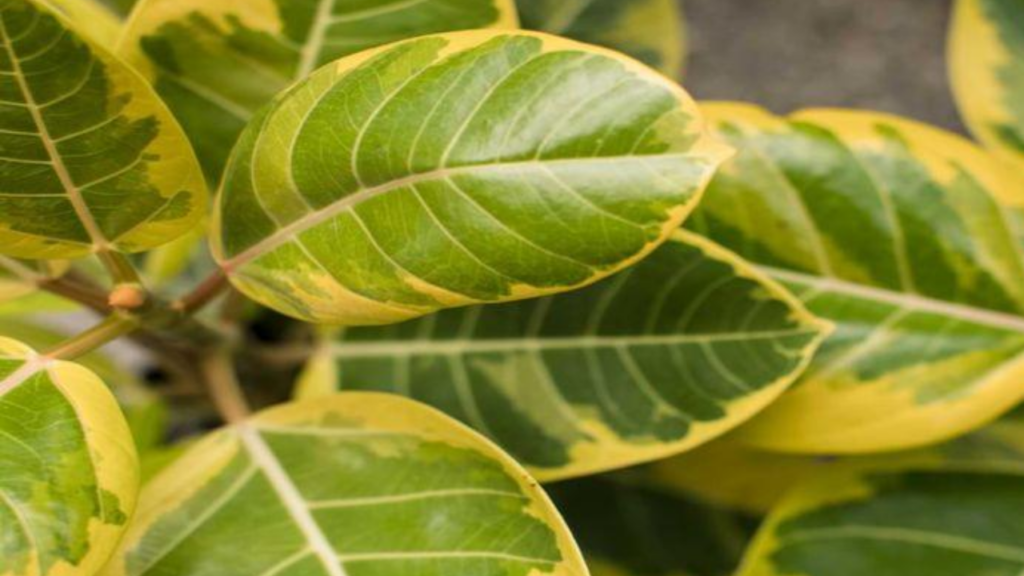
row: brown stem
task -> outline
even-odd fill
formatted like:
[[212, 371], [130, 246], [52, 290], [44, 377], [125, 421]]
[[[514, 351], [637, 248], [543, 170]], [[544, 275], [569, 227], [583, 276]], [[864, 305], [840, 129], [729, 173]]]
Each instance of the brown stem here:
[[40, 288], [46, 291], [78, 303], [102, 315], [106, 315], [111, 312], [107, 292], [87, 276], [77, 271], [73, 270], [60, 277], [41, 279], [36, 283]]
[[171, 304], [171, 307], [178, 312], [188, 315], [192, 314], [200, 310], [215, 299], [218, 296], [228, 287], [227, 277], [223, 270], [218, 269], [201, 283], [190, 293]]

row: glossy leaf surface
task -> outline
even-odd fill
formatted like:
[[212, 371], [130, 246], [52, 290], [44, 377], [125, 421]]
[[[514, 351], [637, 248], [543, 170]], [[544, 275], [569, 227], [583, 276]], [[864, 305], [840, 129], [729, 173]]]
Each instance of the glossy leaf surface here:
[[101, 248], [134, 253], [168, 242], [190, 229], [206, 208], [205, 190], [194, 155], [177, 123], [143, 79], [93, 41], [79, 35], [65, 20], [30, 0], [0, 0], [0, 187], [0, 254], [29, 258], [81, 257]]
[[535, 300], [445, 311], [414, 322], [388, 327], [347, 329], [325, 346], [308, 370], [299, 393], [307, 396], [338, 390], [377, 390], [401, 394], [435, 406], [493, 438], [542, 480], [576, 476], [661, 458], [696, 446], [740, 424], [775, 399], [804, 369], [826, 330], [794, 298], [731, 254], [702, 239], [681, 232], [636, 266], [580, 291]]
[[131, 434], [112, 395], [94, 373], [73, 363], [46, 361], [29, 348], [13, 340], [0, 337], [0, 460], [3, 464], [0, 491], [0, 574], [18, 576], [89, 576], [95, 573], [111, 554], [132, 513], [138, 488], [138, 465]]
[[683, 19], [678, 0], [516, 0], [524, 28], [541, 31], [611, 48], [630, 55], [678, 80], [681, 75], [685, 53], [685, 39]]
[[949, 45], [950, 72], [955, 96], [962, 115], [976, 137], [1009, 161], [1011, 170], [1024, 172], [1024, 4], [1017, 0], [957, 0]]
[[767, 522], [750, 551], [739, 576], [998, 576], [1017, 576], [1024, 567], [1024, 479], [1024, 468], [1019, 460], [991, 466], [980, 463], [966, 467], [871, 471], [825, 476], [798, 489]]
[[558, 483], [550, 487], [549, 491], [557, 507], [564, 515], [583, 552], [593, 576], [731, 576], [757, 526], [757, 517], [710, 505], [684, 493], [665, 488], [652, 481], [644, 468]]
[[286, 87], [328, 62], [363, 50], [425, 34], [475, 28], [515, 28], [516, 20], [512, 0], [258, 0], [142, 0], [121, 43], [123, 55], [145, 72], [182, 123], [197, 149], [210, 183], [218, 182], [231, 148], [254, 113]]
[[310, 322], [353, 325], [394, 323], [447, 307], [528, 298], [579, 288], [631, 264], [654, 249], [689, 213], [726, 149], [707, 137], [697, 108], [681, 89], [635, 62], [598, 48], [536, 33], [477, 31], [424, 37], [356, 55], [322, 69], [290, 91], [244, 133], [228, 170], [218, 208], [214, 252], [236, 287], [271, 308]]
[[[430, 408], [393, 396], [374, 394], [344, 394], [312, 401], [285, 405], [263, 412], [247, 422], [211, 434], [149, 483], [143, 492], [139, 512], [122, 550], [104, 574], [136, 575], [149, 574], [248, 576], [255, 574], [353, 576], [586, 575], [579, 552], [547, 497], [515, 462], [477, 434]], [[240, 555], [240, 538], [244, 539], [245, 553]]]
[[949, 133], [895, 117], [851, 111], [806, 111], [785, 120], [743, 105], [709, 105], [705, 111], [714, 117], [718, 133], [741, 151], [715, 178], [693, 226], [754, 262], [801, 297], [812, 313], [836, 323], [838, 327], [799, 384], [742, 431], [748, 440], [775, 449], [828, 453], [888, 450], [935, 442], [966, 432], [1003, 413], [1024, 398], [1024, 187], [1005, 177], [1000, 164], [971, 143]]

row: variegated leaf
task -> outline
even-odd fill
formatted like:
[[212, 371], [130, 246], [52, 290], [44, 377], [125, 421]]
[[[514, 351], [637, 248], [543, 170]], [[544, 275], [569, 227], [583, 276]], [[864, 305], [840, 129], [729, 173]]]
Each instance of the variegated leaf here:
[[758, 517], [704, 502], [683, 492], [664, 487], [653, 480], [646, 468], [625, 471], [562, 482], [549, 487], [549, 493], [578, 541], [593, 576], [730, 576], [737, 566], [758, 525]]
[[951, 79], [958, 106], [967, 123], [976, 137], [1008, 161], [1010, 170], [1024, 173], [1024, 4], [1018, 0], [957, 0], [951, 33], [949, 50]]
[[322, 69], [292, 89], [244, 133], [227, 171], [217, 211], [214, 253], [236, 287], [262, 304], [304, 320], [332, 324], [385, 324], [413, 318], [443, 308], [540, 296], [582, 287], [638, 261], [661, 243], [692, 209], [726, 149], [707, 136], [697, 108], [682, 89], [635, 62], [601, 49], [537, 33], [473, 31], [423, 37], [355, 55]]
[[138, 488], [138, 465], [131, 434], [111, 393], [93, 372], [72, 363], [46, 360], [16, 341], [0, 337], [0, 460], [3, 470], [0, 481], [0, 574], [15, 576], [92, 576], [110, 556], [132, 513]]
[[275, 407], [243, 422], [210, 434], [144, 488], [139, 512], [119, 553], [103, 573], [109, 576], [175, 575], [182, 576], [322, 575], [327, 576], [465, 576], [487, 574], [514, 576], [586, 576], [581, 556], [557, 512], [542, 491], [514, 461], [477, 434], [432, 409], [395, 396], [353, 393]]
[[771, 516], [750, 549], [738, 576], [999, 576], [1019, 576], [1024, 566], [1024, 462], [1016, 461], [902, 469], [874, 469], [840, 472], [820, 477], [797, 489]]
[[1013, 407], [1024, 394], [1024, 187], [1006, 177], [1000, 164], [973, 144], [944, 131], [883, 114], [847, 111], [805, 111], [786, 119], [743, 105], [709, 105], [704, 111], [713, 117], [719, 134], [741, 151], [717, 176], [693, 226], [756, 263], [802, 298], [812, 313], [832, 321], [838, 326], [800, 383], [740, 432], [751, 442], [776, 449], [824, 453], [890, 450], [940, 441], [975, 428]]
[[804, 369], [827, 330], [789, 294], [731, 254], [699, 237], [680, 232], [638, 265], [583, 290], [542, 299], [445, 311], [414, 322], [389, 327], [347, 329], [323, 346], [304, 377], [299, 395], [310, 396], [342, 390], [376, 390], [401, 394], [433, 405], [493, 438], [543, 481], [582, 475], [656, 459], [687, 450], [733, 428], [777, 398]]
[[167, 242], [188, 231], [206, 209], [206, 195], [198, 165], [182, 131], [145, 80], [95, 42], [81, 35], [62, 17], [32, 0], [0, 0], [0, 179], [0, 254], [29, 258], [66, 258], [83, 256], [98, 250], [141, 251]]
[[106, 49], [113, 49], [122, 32], [122, 23], [113, 8], [105, 4], [100, 0], [43, 0], [72, 23], [78, 31], [88, 36]]
[[312, 71], [329, 62], [360, 51], [425, 34], [475, 28], [514, 28], [517, 23], [512, 0], [244, 0], [141, 0], [121, 42], [123, 55], [145, 72], [191, 136], [210, 183], [219, 181], [229, 151], [254, 113], [287, 86], [308, 76]]
[[609, 47], [630, 55], [676, 79], [681, 76], [685, 54], [685, 38], [683, 18], [678, 0], [516, 0], [524, 28], [565, 36], [586, 42]]

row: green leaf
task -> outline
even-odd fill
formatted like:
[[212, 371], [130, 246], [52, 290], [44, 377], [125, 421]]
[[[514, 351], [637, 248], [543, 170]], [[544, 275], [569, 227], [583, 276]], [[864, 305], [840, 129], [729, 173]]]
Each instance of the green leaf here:
[[1010, 169], [1024, 174], [1024, 23], [1024, 4], [1017, 0], [957, 0], [950, 36], [949, 54], [952, 85], [958, 106], [973, 134], [981, 141], [1010, 162]]
[[797, 489], [766, 522], [750, 551], [738, 576], [1018, 576], [1024, 566], [1024, 461], [1017, 462], [912, 468], [905, 470], [872, 470], [825, 475]]
[[54, 263], [33, 261], [26, 261], [0, 256], [0, 304], [5, 304], [11, 301], [36, 291], [38, 283], [54, 277], [58, 277], [66, 271], [68, 267], [67, 262], [58, 262]]
[[747, 105], [708, 105], [720, 135], [741, 151], [716, 177], [692, 226], [757, 264], [800, 296], [813, 314], [835, 322], [837, 328], [800, 382], [741, 432], [748, 441], [774, 449], [807, 452], [866, 452], [904, 448], [945, 440], [986, 423], [1024, 399], [1024, 190], [1003, 177], [1000, 165], [975, 145], [944, 131], [883, 114], [847, 111], [804, 111], [784, 120]]
[[351, 393], [271, 408], [243, 423], [212, 433], [149, 483], [143, 491], [139, 511], [120, 552], [104, 572], [107, 576], [152, 574], [242, 576], [261, 574], [320, 574], [334, 576], [447, 576], [475, 574], [585, 576], [583, 561], [560, 517], [536, 483], [510, 458], [471, 430], [424, 406], [391, 395]]
[[362, 53], [322, 69], [292, 89], [245, 132], [227, 171], [216, 217], [213, 252], [237, 288], [263, 304], [306, 321], [346, 325], [394, 323], [448, 307], [535, 297], [579, 288], [633, 264], [656, 247], [689, 213], [726, 150], [706, 136], [699, 111], [683, 90], [639, 64], [602, 49], [536, 33], [477, 31], [424, 37]]
[[679, 233], [640, 264], [583, 290], [542, 299], [450, 310], [399, 326], [347, 329], [322, 347], [303, 379], [300, 396], [307, 397], [338, 390], [377, 390], [401, 394], [435, 406], [493, 438], [543, 481], [577, 476], [661, 458], [690, 449], [742, 423], [777, 398], [806, 366], [826, 330], [789, 294], [723, 249], [691, 234]]
[[681, 78], [685, 54], [685, 30], [679, 0], [516, 0], [524, 28], [545, 32], [611, 48], [629, 55], [676, 79]]
[[0, 460], [3, 464], [0, 491], [0, 574], [16, 576], [60, 575], [93, 575], [110, 556], [132, 513], [138, 487], [138, 463], [129, 430], [115, 400], [101, 380], [93, 372], [73, 363], [47, 360], [13, 339], [0, 338]]
[[757, 519], [753, 516], [714, 506], [681, 492], [665, 488], [653, 480], [646, 468], [557, 483], [548, 489], [553, 500], [565, 518], [582, 549], [589, 568], [594, 576], [727, 576], [732, 574], [757, 526]]
[[512, 0], [153, 0], [142, 0], [134, 13], [121, 44], [123, 55], [144, 72], [183, 124], [198, 153], [210, 183], [218, 182], [232, 146], [255, 112], [285, 88], [328, 62], [363, 50], [425, 34], [475, 28], [515, 28], [516, 19]]
[[141, 251], [163, 244], [188, 231], [206, 209], [206, 194], [198, 166], [183, 133], [146, 81], [96, 43], [78, 34], [64, 19], [29, 0], [0, 0], [0, 187], [0, 254], [26, 258], [67, 258], [84, 256], [98, 250]]
[[53, 9], [75, 25], [77, 29], [105, 48], [113, 49], [122, 32], [122, 24], [120, 19], [112, 8], [106, 5], [100, 0], [41, 0], [46, 4], [50, 5]]

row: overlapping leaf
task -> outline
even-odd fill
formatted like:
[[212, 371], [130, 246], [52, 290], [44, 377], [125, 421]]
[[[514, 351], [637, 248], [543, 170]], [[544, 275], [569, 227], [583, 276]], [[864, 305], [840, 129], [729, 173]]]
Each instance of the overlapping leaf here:
[[682, 492], [666, 489], [652, 480], [645, 468], [559, 483], [549, 489], [556, 506], [564, 515], [583, 552], [593, 576], [728, 576], [732, 574], [757, 526], [755, 517], [728, 509], [712, 506]]
[[680, 78], [685, 56], [684, 26], [679, 2], [675, 0], [516, 0], [524, 27], [609, 47], [630, 55], [674, 78]]
[[131, 435], [112, 395], [93, 373], [75, 364], [44, 360], [23, 344], [0, 337], [0, 460], [3, 464], [0, 491], [0, 574], [19, 576], [55, 575], [87, 576], [95, 573], [110, 555], [133, 510], [138, 486], [138, 465]]
[[1011, 170], [1024, 172], [1024, 4], [1017, 0], [957, 0], [951, 33], [949, 50], [951, 79], [959, 108], [974, 135], [1009, 161]]
[[377, 390], [401, 394], [434, 405], [491, 437], [543, 480], [576, 476], [659, 458], [691, 448], [738, 425], [776, 398], [805, 368], [826, 330], [792, 297], [731, 254], [702, 239], [681, 232], [640, 264], [583, 290], [537, 300], [451, 310], [398, 326], [347, 329], [323, 347], [304, 379], [300, 394], [307, 396], [338, 390]]
[[423, 37], [344, 59], [297, 85], [244, 134], [227, 171], [218, 209], [214, 252], [236, 287], [261, 303], [307, 321], [350, 325], [394, 323], [447, 307], [541, 296], [580, 287], [628, 266], [654, 249], [691, 210], [726, 149], [707, 137], [698, 111], [683, 90], [638, 64], [601, 49], [537, 33], [476, 31]]
[[287, 86], [308, 76], [313, 70], [335, 59], [377, 46], [425, 34], [475, 28], [515, 28], [516, 19], [512, 0], [265, 0], [241, 2], [226, 0], [141, 0], [122, 41], [122, 53], [135, 65], [145, 70], [159, 92], [183, 124], [197, 150], [209, 180], [216, 183], [235, 140], [255, 112]]
[[748, 553], [739, 576], [1008, 576], [1018, 576], [1024, 567], [1024, 467], [1019, 459], [987, 464], [982, 462], [945, 468], [926, 467], [903, 470], [874, 470], [825, 476], [800, 488], [772, 515]]
[[862, 112], [808, 111], [783, 120], [753, 108], [737, 105], [709, 105], [705, 111], [714, 117], [718, 133], [740, 150], [739, 155], [721, 170], [710, 188], [694, 226], [754, 262], [801, 297], [812, 313], [835, 322], [838, 327], [799, 384], [743, 430], [749, 440], [768, 447], [797, 451], [856, 452], [908, 447], [956, 436], [997, 416], [1024, 398], [1024, 254], [1022, 216], [1024, 188], [1004, 177], [1000, 165], [977, 147], [953, 135], [895, 117]]
[[517, 464], [480, 436], [434, 410], [395, 396], [353, 393], [272, 408], [244, 423], [213, 433], [152, 481], [143, 492], [139, 512], [123, 548], [104, 574], [138, 576], [149, 574], [248, 576], [256, 574], [351, 576], [464, 576], [480, 574], [585, 576], [586, 569], [566, 528], [545, 495]]
[[114, 9], [99, 0], [43, 0], [75, 25], [77, 30], [85, 34], [105, 48], [113, 49], [122, 31], [122, 24]]
[[191, 228], [206, 207], [205, 191], [195, 158], [181, 130], [144, 80], [97, 44], [79, 35], [64, 19], [31, 0], [1, 0], [0, 5], [0, 229], [0, 254], [30, 258], [78, 257], [97, 250], [140, 251], [168, 242]]

